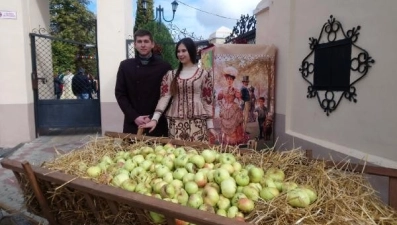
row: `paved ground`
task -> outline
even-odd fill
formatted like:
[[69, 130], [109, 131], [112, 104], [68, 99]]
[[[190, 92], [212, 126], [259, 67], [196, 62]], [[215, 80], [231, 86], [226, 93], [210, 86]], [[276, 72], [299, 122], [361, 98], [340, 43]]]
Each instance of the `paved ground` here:
[[[85, 130], [81, 131], [77, 130], [62, 131], [54, 130], [46, 134], [49, 136], [42, 136], [28, 143], [21, 144], [14, 149], [0, 149], [0, 159], [2, 157], [17, 160], [21, 162], [26, 161], [33, 165], [39, 165], [45, 161], [51, 160], [57, 155], [55, 149], [59, 152], [68, 152], [81, 146], [88, 141], [92, 137], [96, 135], [95, 130]], [[21, 214], [28, 217], [32, 217], [34, 221], [36, 221], [41, 224], [45, 224], [44, 220], [26, 212], [23, 196], [20, 191], [18, 184], [11, 170], [0, 167], [0, 210], [0, 225], [3, 225], [1, 217], [10, 214]], [[33, 222], [31, 223], [24, 223], [27, 224], [36, 224]]]

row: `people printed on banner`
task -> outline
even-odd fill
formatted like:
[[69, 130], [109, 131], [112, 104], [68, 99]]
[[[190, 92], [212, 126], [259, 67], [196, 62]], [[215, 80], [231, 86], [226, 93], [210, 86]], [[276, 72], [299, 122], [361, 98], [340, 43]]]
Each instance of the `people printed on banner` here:
[[257, 138], [258, 140], [263, 139], [264, 139], [265, 135], [264, 131], [265, 129], [265, 122], [267, 117], [268, 111], [267, 107], [265, 105], [265, 99], [264, 97], [260, 97], [258, 101], [259, 105], [255, 108], [254, 113], [255, 113], [257, 117], [259, 130], [259, 134]]
[[140, 128], [151, 128], [150, 132], [156, 129], [157, 122], [161, 115], [165, 114], [168, 120], [168, 134], [169, 138], [191, 141], [201, 141], [208, 142], [211, 135], [217, 138], [217, 134], [214, 128], [213, 117], [214, 104], [213, 93], [213, 81], [212, 72], [199, 68], [196, 60], [197, 50], [195, 43], [191, 38], [183, 38], [177, 43], [176, 47], [175, 54], [179, 61], [178, 69], [169, 71], [164, 77], [161, 86], [161, 97], [158, 103], [153, 117], [151, 121], [140, 126]]
[[221, 142], [225, 144], [236, 145], [248, 142], [248, 137], [245, 131], [243, 125], [244, 120], [242, 111], [239, 104], [242, 98], [240, 90], [234, 86], [234, 82], [238, 73], [237, 69], [231, 66], [230, 66], [223, 69], [223, 75], [227, 82], [227, 86], [218, 93], [217, 99], [220, 109], [219, 113], [220, 121], [221, 132], [220, 136], [221, 138]]
[[[137, 52], [137, 57], [125, 60], [120, 63], [117, 75], [115, 90], [115, 96], [120, 107], [124, 115], [124, 119], [123, 132], [136, 134], [138, 130], [138, 126], [143, 125], [151, 121], [151, 115], [155, 110], [160, 97], [160, 87], [164, 76], [168, 71], [172, 69], [170, 64], [162, 60], [159, 56], [155, 56], [152, 52], [155, 44], [151, 33], [146, 30], [137, 30], [134, 34], [134, 47]], [[152, 136], [168, 136], [167, 121], [165, 117], [161, 116], [158, 120], [157, 128], [149, 134]]]
[[76, 99], [76, 97], [73, 93], [72, 88], [72, 80], [74, 76], [70, 71], [71, 70], [67, 70], [63, 78], [63, 91], [61, 97], [61, 99]]
[[252, 85], [249, 89], [250, 99], [250, 109], [248, 115], [248, 121], [249, 123], [256, 122], [256, 117], [254, 113], [255, 108], [257, 100], [255, 94], [255, 89]]
[[250, 93], [248, 88], [249, 80], [249, 76], [243, 76], [242, 82], [243, 86], [241, 88], [241, 93], [242, 103], [241, 107], [243, 111], [243, 119], [244, 117], [243, 123], [243, 127], [245, 132], [248, 133], [247, 130], [248, 117], [249, 115], [251, 104], [250, 97]]

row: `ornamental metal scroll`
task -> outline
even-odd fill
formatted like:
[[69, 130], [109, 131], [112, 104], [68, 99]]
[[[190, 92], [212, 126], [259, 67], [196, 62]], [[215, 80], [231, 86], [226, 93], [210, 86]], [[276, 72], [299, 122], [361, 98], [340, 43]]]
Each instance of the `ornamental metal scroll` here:
[[226, 43], [245, 44], [255, 44], [256, 30], [256, 19], [255, 15], [251, 16], [247, 15], [241, 15], [241, 17], [234, 27], [231, 34], [225, 38], [225, 45]]
[[[304, 80], [309, 84], [307, 94], [307, 98], [312, 98], [317, 97], [319, 103], [321, 107], [327, 115], [327, 116], [337, 108], [343, 97], [355, 103], [357, 102], [356, 96], [357, 96], [355, 84], [367, 75], [369, 69], [375, 61], [364, 49], [356, 45], [361, 27], [357, 26], [345, 32], [340, 22], [331, 15], [329, 20], [323, 26], [317, 39], [313, 37], [309, 38], [309, 46], [311, 51], [303, 60], [299, 70]], [[347, 76], [341, 76], [339, 72], [334, 72], [344, 66], [345, 69], [342, 68]], [[337, 39], [338, 33], [342, 33], [342, 39]], [[314, 63], [308, 59], [314, 54]], [[357, 76], [351, 75], [350, 72], [358, 72]], [[335, 80], [342, 82], [334, 85]], [[342, 50], [345, 55], [337, 53]], [[313, 74], [312, 82], [309, 78]], [[329, 59], [325, 62], [321, 59]], [[321, 42], [323, 38], [325, 41]], [[356, 53], [355, 57], [352, 56]]]

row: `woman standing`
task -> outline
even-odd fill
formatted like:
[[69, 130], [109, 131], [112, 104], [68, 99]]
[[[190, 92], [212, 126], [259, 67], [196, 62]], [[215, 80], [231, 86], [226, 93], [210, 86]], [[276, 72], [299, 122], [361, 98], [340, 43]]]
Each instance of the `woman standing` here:
[[221, 133], [222, 143], [232, 145], [237, 145], [245, 143], [248, 141], [248, 137], [244, 130], [243, 124], [244, 120], [243, 113], [238, 103], [241, 98], [241, 94], [240, 90], [233, 85], [238, 72], [234, 67], [230, 66], [223, 69], [223, 74], [227, 82], [227, 87], [220, 91], [217, 97], [218, 102], [220, 106], [219, 118], [220, 118]]
[[[196, 63], [197, 50], [194, 41], [189, 38], [184, 38], [179, 41], [176, 46], [176, 50], [175, 54], [179, 61], [179, 65], [177, 70], [168, 72], [164, 77], [161, 86], [161, 96], [151, 121], [145, 124], [140, 126], [140, 128], [151, 128], [150, 132], [155, 129], [158, 120], [163, 112], [165, 113], [168, 123], [168, 128], [169, 138], [191, 141], [209, 141], [209, 133], [216, 136], [213, 123], [213, 78], [210, 72], [200, 69]], [[171, 102], [167, 110], [170, 100]]]

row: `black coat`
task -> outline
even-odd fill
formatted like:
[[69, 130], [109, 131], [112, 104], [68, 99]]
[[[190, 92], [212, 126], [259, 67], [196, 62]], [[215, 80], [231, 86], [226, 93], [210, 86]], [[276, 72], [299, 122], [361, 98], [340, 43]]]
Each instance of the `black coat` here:
[[84, 93], [87, 94], [90, 92], [90, 83], [87, 77], [87, 76], [82, 73], [79, 73], [73, 77], [72, 82], [72, 91], [75, 96], [76, 94], [76, 96]]
[[[115, 91], [115, 95], [118, 103], [125, 116], [124, 118], [123, 133], [137, 133], [138, 128], [134, 121], [138, 116], [147, 115], [152, 116], [154, 112], [160, 97], [160, 89], [162, 78], [171, 68], [170, 64], [157, 57], [152, 57], [147, 65], [142, 64], [139, 59], [128, 59], [121, 62], [118, 70]], [[159, 120], [155, 130], [148, 135], [152, 136], [168, 136], [168, 130], [166, 118], [163, 115]]]

